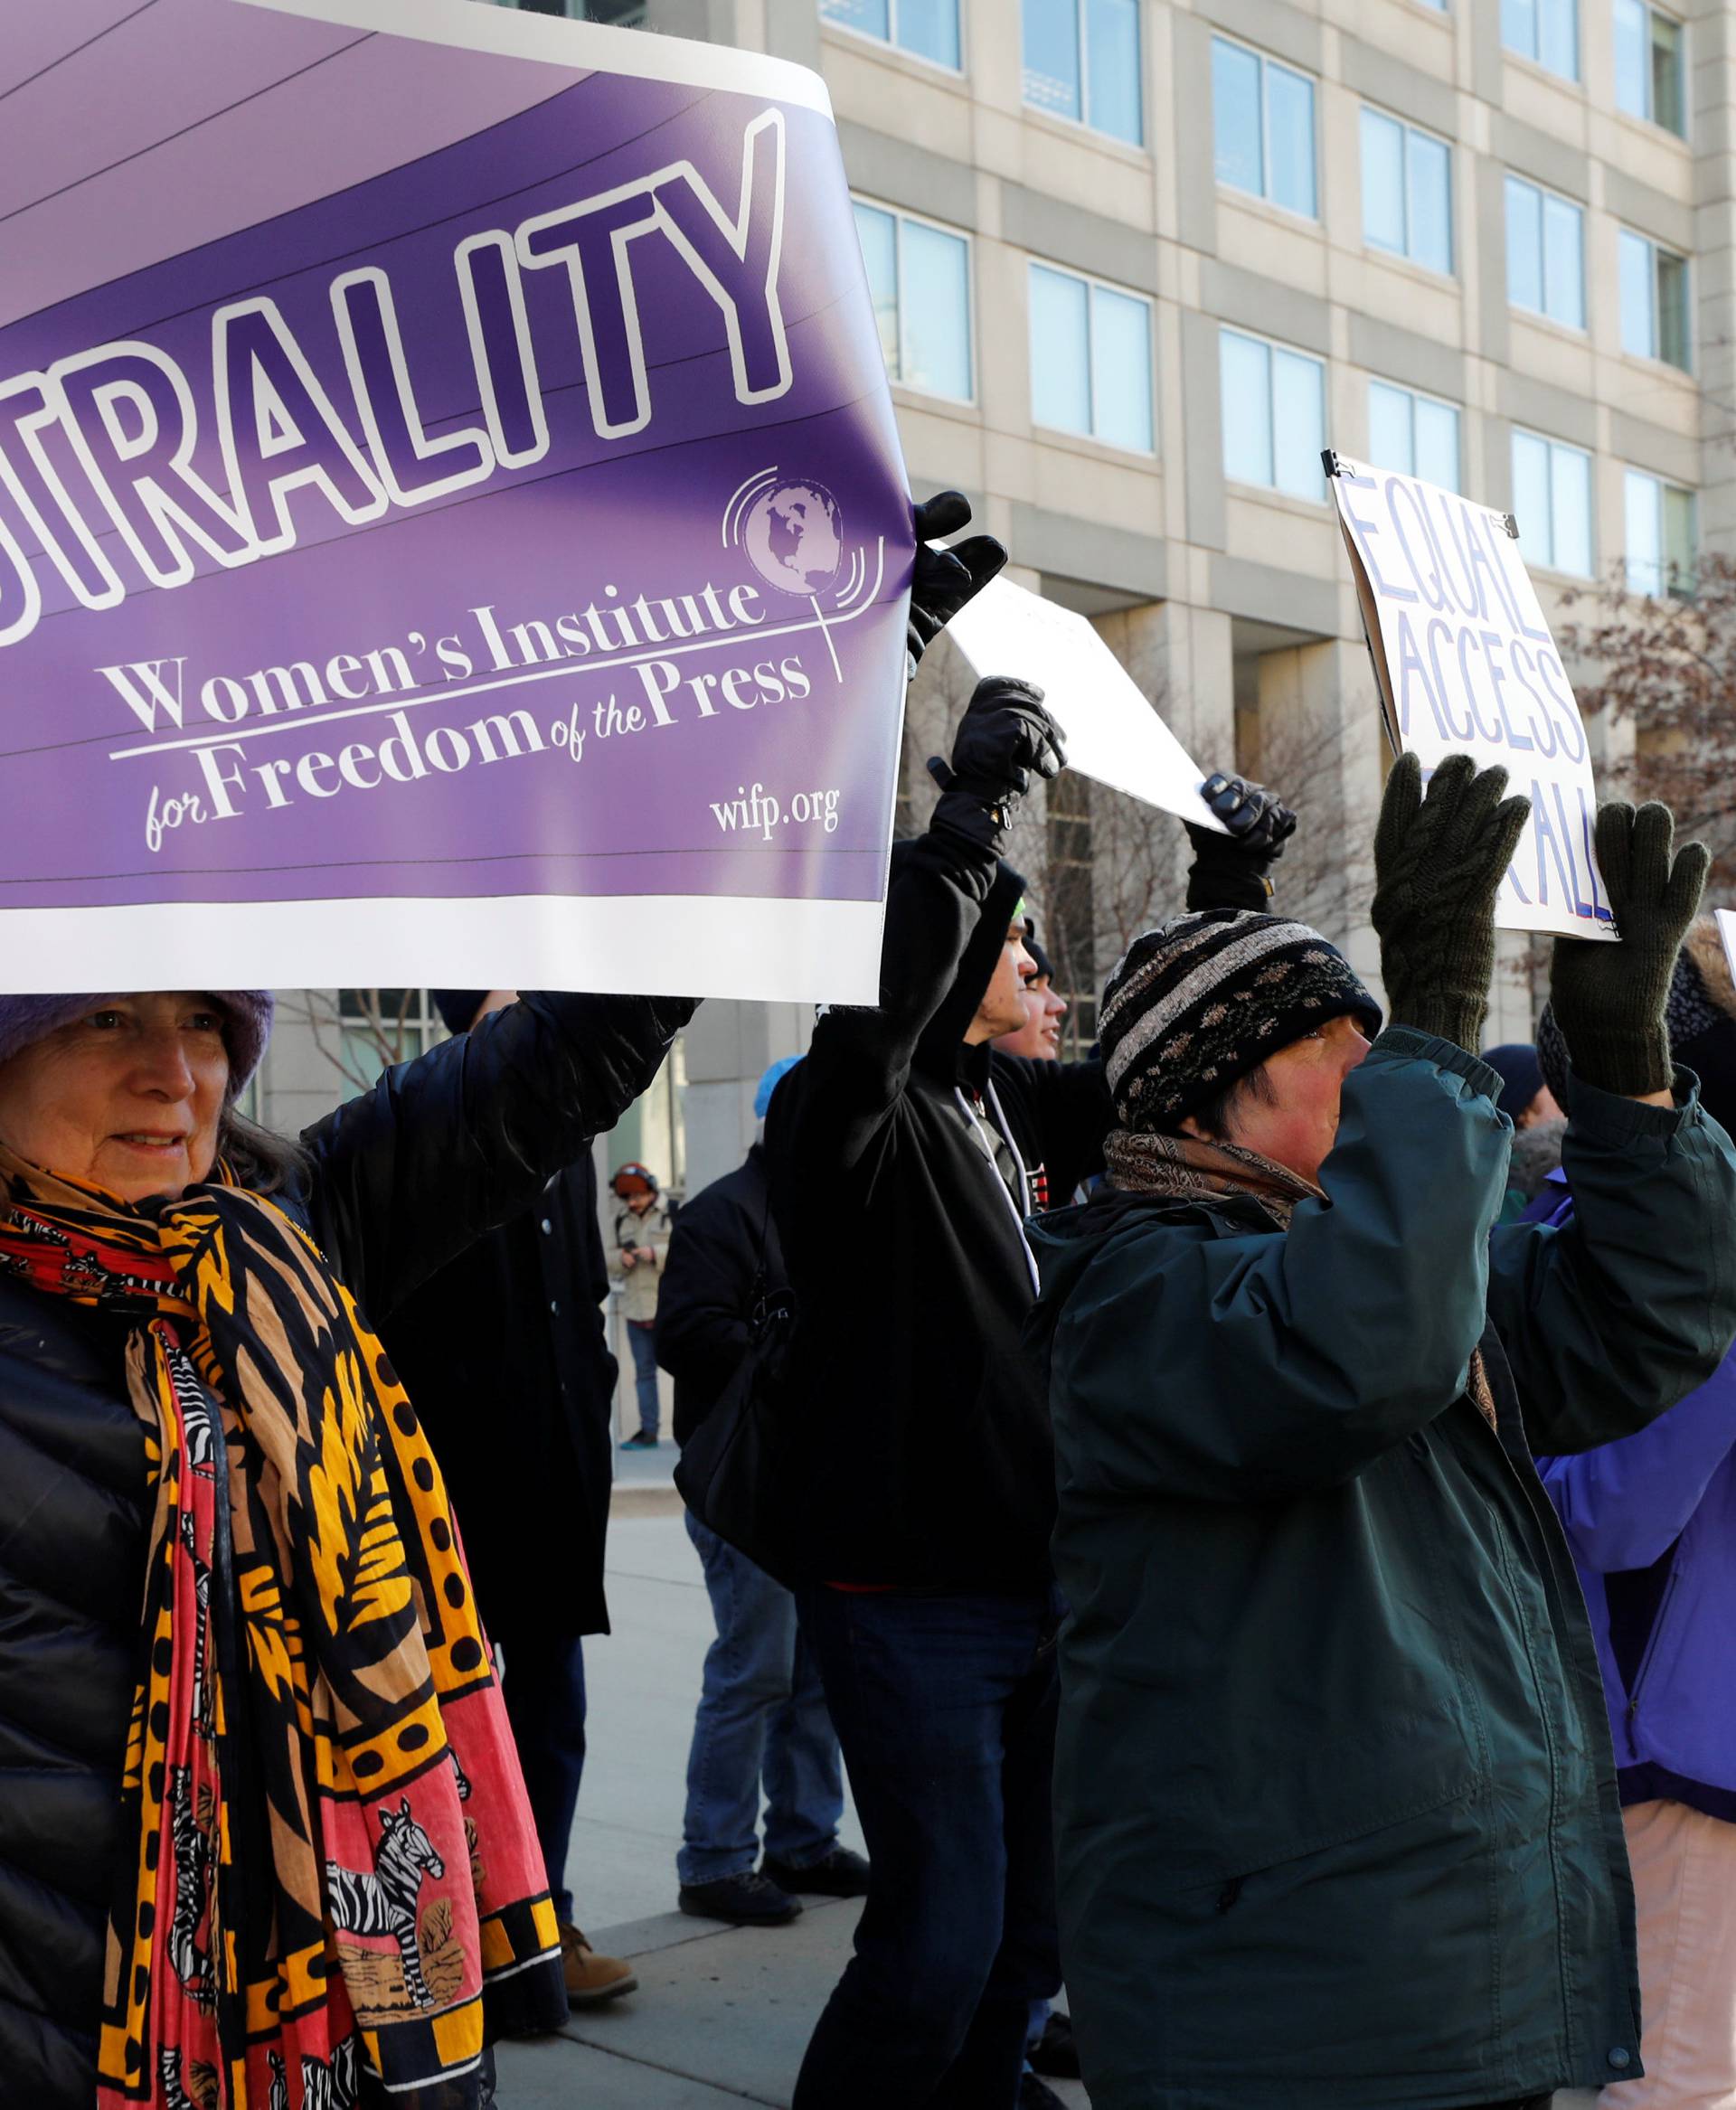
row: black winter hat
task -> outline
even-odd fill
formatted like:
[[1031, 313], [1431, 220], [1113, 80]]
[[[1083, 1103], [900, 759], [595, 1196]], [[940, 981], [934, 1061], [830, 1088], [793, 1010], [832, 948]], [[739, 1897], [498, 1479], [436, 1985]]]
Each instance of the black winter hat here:
[[430, 989], [429, 995], [449, 1033], [456, 1036], [466, 1032], [475, 1021], [477, 1013], [489, 993], [486, 990], [459, 990]]
[[1382, 1022], [1378, 1004], [1334, 946], [1306, 925], [1261, 913], [1220, 909], [1184, 916], [1137, 939], [1106, 984], [1099, 1022], [1099, 1043], [1118, 1119], [1127, 1130], [1167, 1130], [1218, 1091], [1259, 1067], [1268, 1057], [1335, 1016], [1353, 1016], [1373, 1035]]
[[1483, 1050], [1481, 1060], [1494, 1069], [1503, 1079], [1503, 1088], [1496, 1101], [1498, 1108], [1515, 1120], [1534, 1100], [1546, 1081], [1535, 1046], [1524, 1043], [1505, 1043]]

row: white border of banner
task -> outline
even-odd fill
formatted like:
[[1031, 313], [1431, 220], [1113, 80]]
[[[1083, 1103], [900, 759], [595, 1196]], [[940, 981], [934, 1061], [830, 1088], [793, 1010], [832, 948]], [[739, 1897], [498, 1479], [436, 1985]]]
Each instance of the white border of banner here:
[[580, 74], [602, 71], [698, 88], [768, 96], [795, 106], [809, 108], [835, 122], [827, 86], [817, 73], [793, 62], [755, 52], [646, 32], [520, 13], [515, 9], [481, 5], [478, 0], [237, 0], [237, 4], [350, 27], [560, 66]]
[[[201, 989], [257, 985], [259, 960], [268, 947], [276, 987], [368, 985], [384, 956], [407, 985], [464, 984], [788, 1002], [798, 985], [816, 1003], [877, 1005], [883, 909], [880, 902], [668, 895], [575, 897], [552, 894], [469, 899], [361, 899], [251, 903], [176, 903], [0, 910], [0, 986], [44, 994], [129, 991], [138, 986], [138, 960], [149, 954], [153, 987]], [[664, 966], [647, 982], [644, 964], [654, 936]]]

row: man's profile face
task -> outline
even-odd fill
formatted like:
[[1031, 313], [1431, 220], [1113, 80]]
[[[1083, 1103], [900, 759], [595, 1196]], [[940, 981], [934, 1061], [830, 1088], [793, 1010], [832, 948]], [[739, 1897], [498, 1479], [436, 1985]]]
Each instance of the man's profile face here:
[[965, 1041], [972, 1045], [1018, 1031], [1028, 1022], [1024, 987], [1037, 974], [1036, 965], [1025, 948], [1023, 921], [1010, 924], [986, 989]]
[[995, 1045], [1005, 1053], [1034, 1060], [1052, 1060], [1060, 1058], [1061, 1022], [1067, 1013], [1068, 1003], [1053, 989], [1052, 978], [1038, 973], [1025, 983], [1024, 992], [1025, 1020], [1021, 1029], [997, 1039]]

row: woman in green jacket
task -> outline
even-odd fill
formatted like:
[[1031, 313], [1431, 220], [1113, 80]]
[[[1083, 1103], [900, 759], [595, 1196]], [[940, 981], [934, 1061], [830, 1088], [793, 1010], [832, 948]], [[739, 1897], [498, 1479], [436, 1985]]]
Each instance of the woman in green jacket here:
[[1597, 850], [1623, 941], [1557, 940], [1552, 996], [1576, 1062], [1566, 1151], [1578, 1211], [1571, 1228], [1494, 1227], [1505, 1192], [1511, 1126], [1494, 1105], [1500, 1080], [1475, 1057], [1493, 964], [1493, 902], [1525, 817], [1500, 773], [1452, 758], [1429, 786], [1408, 757], [1393, 770], [1377, 837], [1374, 916], [1393, 1025], [1324, 938], [1269, 916], [1191, 916], [1137, 940], [1107, 988], [1099, 1031], [1118, 1118], [1103, 1193], [1034, 1230], [1044, 1292], [1032, 1324], [1047, 1360], [1060, 1472], [1056, 1565], [1068, 1604], [1056, 1793], [1063, 1964], [1095, 2110], [1505, 2110], [1639, 2072], [1631, 1898], [1596, 1663], [1568, 1551], [1530, 1456], [1597, 1446], [1646, 1423], [1709, 1376], [1736, 1330], [1736, 1154], [1669, 1060], [1663, 1015], [1671, 967], [1704, 880], [1704, 851], [1673, 852], [1666, 810], [1605, 807]]

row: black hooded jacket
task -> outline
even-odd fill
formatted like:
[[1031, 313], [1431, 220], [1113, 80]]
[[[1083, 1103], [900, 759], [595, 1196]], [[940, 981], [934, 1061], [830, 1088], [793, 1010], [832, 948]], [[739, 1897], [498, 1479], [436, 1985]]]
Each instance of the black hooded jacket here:
[[[1112, 1113], [1099, 1065], [1031, 1061], [962, 1043], [1000, 954], [1024, 881], [990, 852], [941, 825], [893, 851], [878, 1008], [829, 1011], [817, 1025], [807, 1059], [781, 1082], [769, 1114], [767, 1144], [772, 1205], [800, 1313], [785, 1378], [791, 1562], [812, 1580], [920, 1588], [1010, 1589], [1045, 1586], [1055, 1504], [1052, 1446], [1043, 1391], [1019, 1342], [1037, 1286], [1020, 1218], [1059, 1195], [1096, 1167]], [[1031, 1178], [1025, 1209], [1016, 1207], [961, 1096], [974, 1093], [1000, 1115]]]

